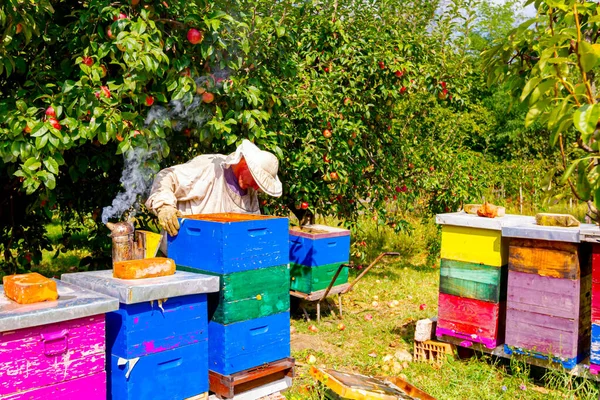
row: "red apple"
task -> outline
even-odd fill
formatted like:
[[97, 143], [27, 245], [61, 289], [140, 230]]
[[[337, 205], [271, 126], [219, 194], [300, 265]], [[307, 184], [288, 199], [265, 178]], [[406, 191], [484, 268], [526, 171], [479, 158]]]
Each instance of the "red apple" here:
[[50, 123], [55, 129], [60, 130], [61, 130], [61, 126], [59, 122], [59, 121], [52, 117], [49, 120]]
[[443, 89], [446, 89], [446, 82], [442, 81], [441, 80], [440, 84]]
[[51, 117], [55, 117], [56, 115], [54, 108], [51, 106], [47, 108], [45, 112], [46, 116]]
[[399, 94], [404, 94], [406, 92], [407, 88], [404, 86], [402, 86], [399, 91], [401, 93]]
[[433, 167], [435, 166], [431, 166], [430, 165], [429, 170], [433, 172], [435, 168]]
[[213, 94], [209, 92], [206, 92], [202, 94], [202, 101], [205, 103], [212, 103], [214, 100], [214, 96]]
[[25, 133], [30, 134], [32, 130], [31, 129], [27, 124], [23, 130]]
[[123, 141], [123, 137], [119, 134], [118, 135], [117, 133], [116, 138], [119, 142]]
[[203, 33], [195, 28], [192, 28], [188, 30], [187, 37], [188, 41], [192, 44], [197, 44], [203, 41]]
[[140, 0], [131, 0], [131, 5], [133, 6], [137, 6], [140, 2]]
[[329, 68], [328, 67], [324, 67], [324, 72], [328, 73], [329, 72]]
[[399, 193], [401, 192], [401, 188], [398, 186], [396, 186], [395, 189], [396, 192]]
[[101, 86], [100, 88], [103, 95], [107, 98], [111, 98], [111, 94], [109, 88], [106, 86]]
[[364, 318], [367, 321], [371, 321], [373, 318], [374, 317], [370, 314], [366, 314], [365, 313]]
[[404, 185], [400, 188], [401, 192], [406, 192], [408, 189], [406, 185]]
[[337, 327], [338, 329], [338, 330], [342, 331], [345, 330], [345, 324], [341, 323], [339, 323]]
[[338, 180], [339, 178], [338, 173], [336, 172], [331, 172], [330, 174], [330, 178], [333, 180]]
[[379, 61], [378, 66], [379, 64], [380, 69], [385, 69], [385, 65], [383, 61]]
[[192, 132], [193, 131], [189, 128], [185, 128], [187, 129], [184, 129], [183, 134], [184, 132], [184, 136], [189, 137], [190, 137], [190, 136]]
[[16, 28], [16, 34], [20, 34], [18, 33], [22, 32], [23, 27], [21, 23], [19, 23], [17, 24], [15, 30]]
[[145, 99], [145, 104], [148, 106], [152, 106], [154, 102], [154, 98], [151, 96], [147, 96]]
[[399, 78], [401, 78], [403, 75], [404, 74], [403, 71], [399, 70], [398, 69], [395, 73], [395, 75]]
[[420, 304], [419, 309], [421, 310], [425, 310], [426, 306], [426, 304]]
[[415, 166], [411, 163], [409, 163], [408, 166], [409, 169], [411, 169]]
[[106, 33], [108, 38], [112, 40], [113, 38], [114, 40], [114, 34], [113, 36], [112, 31], [110, 27], [107, 27]]
[[91, 57], [87, 56], [84, 56], [82, 59], [82, 63], [86, 65], [91, 67], [94, 63], [94, 61]]
[[102, 71], [101, 77], [103, 78], [106, 77], [107, 73], [107, 69], [105, 65], [102, 64], [100, 67]]
[[318, 328], [314, 325], [310, 325], [308, 328], [308, 330], [315, 333], [318, 332]]
[[348, 105], [349, 104], [351, 100], [349, 98], [345, 98], [343, 102], [344, 105]]
[[329, 163], [330, 161], [328, 158], [326, 154], [324, 155], [323, 156], [323, 160], [325, 163]]
[[139, 135], [142, 135], [142, 132], [138, 130], [134, 130], [132, 133], [132, 137], [135, 137]]
[[301, 205], [301, 209], [305, 210], [309, 208], [309, 203], [307, 202], [302, 202]]
[[121, 20], [122, 19], [126, 19], [128, 18], [127, 15], [121, 12], [118, 16], [114, 16], [113, 19], [113, 21]]
[[332, 132], [328, 129], [325, 129], [323, 132], [323, 136], [326, 138], [330, 138], [332, 136]]

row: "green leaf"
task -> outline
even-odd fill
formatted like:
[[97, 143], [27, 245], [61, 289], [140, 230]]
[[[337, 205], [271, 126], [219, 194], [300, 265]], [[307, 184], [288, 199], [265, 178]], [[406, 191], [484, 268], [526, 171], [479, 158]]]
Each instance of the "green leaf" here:
[[574, 112], [573, 117], [573, 122], [575, 127], [582, 135], [582, 137], [586, 138], [593, 133], [600, 118], [600, 106], [597, 104], [589, 105], [591, 104], [585, 104]]
[[59, 170], [59, 168], [58, 163], [51, 157], [49, 157], [45, 159], [43, 163], [47, 170], [53, 174], [58, 174]]
[[280, 25], [276, 29], [276, 33], [278, 37], [282, 37], [285, 33], [285, 27]]
[[578, 45], [578, 51], [580, 58], [581, 65], [585, 72], [587, 72], [594, 68], [600, 58], [600, 54], [598, 52], [591, 44], [586, 41], [581, 41]]
[[578, 195], [582, 200], [586, 201], [590, 199], [591, 195], [591, 191], [590, 182], [589, 182], [586, 169], [587, 165], [586, 161], [580, 161], [578, 165], [578, 171], [576, 185], [576, 191]]
[[543, 79], [540, 77], [534, 77], [527, 82], [523, 89], [523, 91], [520, 98], [520, 101], [523, 102], [527, 97], [537, 86], [541, 81]]
[[24, 163], [24, 167], [32, 171], [34, 171], [40, 168], [42, 164], [36, 158], [32, 157], [31, 157]]

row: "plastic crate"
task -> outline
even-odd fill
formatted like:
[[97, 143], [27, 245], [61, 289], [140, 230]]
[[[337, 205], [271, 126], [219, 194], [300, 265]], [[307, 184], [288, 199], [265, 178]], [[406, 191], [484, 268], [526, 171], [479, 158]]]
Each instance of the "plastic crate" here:
[[414, 361], [427, 362], [439, 365], [443, 363], [448, 355], [454, 355], [454, 345], [447, 343], [443, 343], [431, 340], [428, 340], [423, 342], [414, 341]]

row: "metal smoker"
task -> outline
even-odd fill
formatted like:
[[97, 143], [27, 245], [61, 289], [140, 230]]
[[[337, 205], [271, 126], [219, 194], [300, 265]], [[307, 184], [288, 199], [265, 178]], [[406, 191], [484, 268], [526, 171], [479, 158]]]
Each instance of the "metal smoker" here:
[[105, 224], [111, 232], [112, 244], [112, 257], [113, 263], [121, 261], [140, 259], [144, 258], [146, 245], [146, 235], [142, 232], [136, 232], [132, 223], [128, 222], [109, 223]]

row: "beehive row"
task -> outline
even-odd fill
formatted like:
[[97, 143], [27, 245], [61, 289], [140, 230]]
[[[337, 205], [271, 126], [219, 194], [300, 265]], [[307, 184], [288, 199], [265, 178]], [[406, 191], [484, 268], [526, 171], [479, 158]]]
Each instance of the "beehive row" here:
[[579, 228], [538, 227], [532, 217], [510, 216], [490, 220], [463, 213], [438, 215], [438, 223], [442, 223], [442, 254], [437, 336], [448, 335], [483, 344], [490, 348], [503, 344], [505, 352], [511, 355], [513, 351], [560, 362], [567, 368], [572, 368], [589, 354], [590, 332], [590, 305], [591, 279], [588, 247], [579, 243]]

